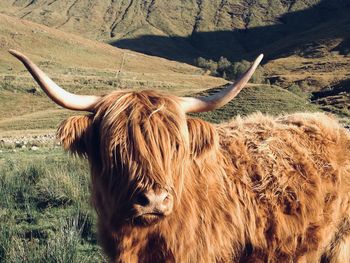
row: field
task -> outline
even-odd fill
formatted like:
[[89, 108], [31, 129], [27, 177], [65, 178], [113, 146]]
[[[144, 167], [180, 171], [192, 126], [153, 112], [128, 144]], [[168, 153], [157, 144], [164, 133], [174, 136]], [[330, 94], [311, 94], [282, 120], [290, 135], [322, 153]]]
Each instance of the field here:
[[36, 151], [25, 149], [1, 149], [0, 160], [0, 218], [1, 222], [0, 229], [0, 262], [16, 263], [61, 262], [102, 262], [103, 258], [97, 244], [95, 226], [95, 215], [89, 203], [89, 176], [86, 162], [70, 157], [57, 147], [42, 147]]
[[47, 99], [45, 95], [37, 86], [21, 63], [11, 56], [6, 50], [11, 49], [16, 49], [26, 54], [60, 85], [66, 89], [81, 94], [102, 94], [118, 89], [156, 89], [166, 91], [170, 90], [179, 94], [191, 91], [199, 91], [211, 87], [219, 86], [226, 83], [225, 80], [205, 75], [202, 70], [196, 67], [182, 63], [144, 55], [131, 51], [118, 49], [106, 44], [90, 40], [41, 25], [0, 14], [0, 138], [3, 131], [25, 129], [54, 129], [58, 123], [68, 113], [62, 111]]
[[[166, 93], [197, 96], [212, 93], [220, 89], [227, 83], [226, 79], [210, 76], [214, 73], [191, 65], [199, 55], [217, 61], [222, 54], [234, 62], [244, 59], [251, 60], [257, 53], [264, 52], [266, 56], [263, 62], [263, 84], [250, 84], [232, 101], [222, 108], [212, 112], [193, 115], [214, 123], [226, 122], [238, 115], [245, 116], [258, 111], [274, 116], [303, 111], [325, 111], [335, 113], [343, 124], [350, 125], [349, 65], [350, 61], [349, 30], [350, 20], [347, 11], [350, 7], [340, 0], [333, 1], [336, 7], [324, 8], [331, 1], [319, 0], [292, 1], [274, 0], [274, 4], [264, 1], [192, 1], [174, 1], [170, 7], [154, 1], [119, 1], [71, 0], [53, 1], [12, 0], [0, 2], [0, 256], [0, 263], [36, 263], [105, 262], [97, 240], [96, 231], [96, 214], [90, 203], [90, 179], [87, 161], [70, 155], [62, 150], [55, 138], [55, 132], [60, 122], [69, 116], [85, 113], [65, 110], [51, 102], [37, 86], [21, 63], [7, 53], [7, 49], [16, 49], [26, 54], [63, 88], [79, 94], [103, 94], [119, 89], [155, 89]], [[334, 11], [338, 16], [323, 18]], [[235, 19], [230, 15], [237, 11], [239, 16]], [[22, 16], [29, 20], [18, 19]]]

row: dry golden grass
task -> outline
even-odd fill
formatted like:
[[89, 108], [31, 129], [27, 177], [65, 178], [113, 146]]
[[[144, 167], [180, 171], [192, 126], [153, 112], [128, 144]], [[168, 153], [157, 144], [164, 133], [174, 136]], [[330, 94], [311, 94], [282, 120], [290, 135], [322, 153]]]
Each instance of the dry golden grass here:
[[278, 77], [282, 80], [283, 85], [287, 86], [293, 83], [299, 83], [302, 87], [304, 84], [304, 91], [314, 91], [326, 87], [332, 86], [349, 78], [350, 76], [349, 68], [350, 62], [350, 56], [344, 56], [334, 52], [335, 53], [326, 54], [322, 57], [318, 58], [307, 58], [295, 55], [290, 56], [269, 61], [264, 67], [270, 77]]
[[[168, 82], [175, 86], [184, 84], [201, 88], [206, 88], [212, 85], [223, 84], [222, 80], [203, 75], [202, 70], [186, 64], [155, 57], [143, 55], [132, 51], [119, 49], [106, 44], [90, 40], [31, 22], [14, 18], [4, 15], [0, 15], [0, 50], [1, 54], [0, 67], [0, 72], [2, 76], [11, 75], [26, 75], [22, 66], [12, 57], [6, 51], [11, 48], [19, 50], [27, 54], [46, 71], [55, 76], [68, 75], [67, 78], [74, 76], [83, 78], [88, 77], [110, 78], [115, 79], [118, 77], [117, 71], [128, 74], [139, 73], [134, 75], [133, 80], [150, 81], [154, 80]], [[195, 82], [192, 80], [198, 77]]]
[[37, 89], [37, 85], [33, 80], [22, 64], [8, 53], [7, 49], [16, 49], [26, 54], [60, 85], [66, 89], [77, 93], [96, 94], [102, 94], [118, 88], [139, 89], [156, 89], [168, 91], [178, 94], [183, 94], [221, 85], [227, 82], [223, 79], [206, 76], [201, 69], [186, 64], [141, 54], [132, 51], [119, 49], [106, 44], [90, 40], [41, 25], [0, 14], [0, 137], [10, 130], [50, 129], [55, 128], [62, 119], [67, 115], [66, 111], [58, 110], [59, 108], [47, 98], [43, 92]]

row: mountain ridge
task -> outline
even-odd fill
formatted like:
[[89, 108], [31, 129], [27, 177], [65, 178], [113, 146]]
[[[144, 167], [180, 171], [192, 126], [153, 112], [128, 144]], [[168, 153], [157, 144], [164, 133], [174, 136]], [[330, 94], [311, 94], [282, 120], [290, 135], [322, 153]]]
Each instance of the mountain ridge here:
[[[65, 0], [57, 1], [35, 0], [11, 0], [0, 4], [0, 12], [27, 19], [56, 28], [108, 43], [114, 46], [168, 59], [193, 64], [196, 58], [201, 57], [217, 60], [223, 56], [234, 62], [244, 59], [251, 60], [260, 53], [264, 53], [267, 78], [275, 84], [287, 87], [295, 83], [305, 82], [307, 86], [306, 91], [318, 91], [347, 81], [350, 75], [342, 73], [342, 66], [338, 67], [338, 62], [349, 64], [350, 47], [350, 2], [345, 0], [212, 0], [180, 1], [128, 0], [121, 1], [99, 0]], [[319, 64], [326, 60], [332, 69], [326, 78], [321, 74], [312, 72], [305, 75], [303, 68], [305, 62]], [[278, 59], [290, 57], [290, 62], [287, 70], [280, 66], [276, 67]], [[293, 70], [293, 66], [302, 70]]]
[[[338, 16], [345, 16], [350, 6], [347, 0], [295, 0], [291, 1], [281, 0], [226, 0], [166, 1], [128, 0], [122, 1], [98, 0], [64, 0], [58, 1], [32, 0], [12, 0], [0, 5], [0, 12], [29, 20], [66, 31], [82, 35], [89, 38], [111, 43], [117, 46], [123, 47], [127, 46], [132, 49], [132, 41], [141, 37], [150, 36], [168, 37], [170, 45], [165, 51], [173, 49], [185, 52], [184, 57], [194, 57], [200, 54], [214, 57], [225, 56], [235, 60], [234, 55], [251, 52], [256, 47], [260, 48], [282, 38], [296, 30], [304, 31], [318, 24]], [[157, 52], [156, 48], [149, 50], [145, 49], [143, 53], [165, 56], [165, 52]], [[156, 45], [157, 38], [151, 43]], [[259, 37], [259, 41], [254, 41], [255, 37]], [[180, 60], [181, 55], [174, 59]]]

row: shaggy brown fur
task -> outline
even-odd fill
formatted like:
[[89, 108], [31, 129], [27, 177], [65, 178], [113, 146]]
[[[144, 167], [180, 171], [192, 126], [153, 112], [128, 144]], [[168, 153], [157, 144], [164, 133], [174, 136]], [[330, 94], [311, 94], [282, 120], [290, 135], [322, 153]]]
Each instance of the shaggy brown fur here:
[[[65, 148], [88, 157], [91, 166], [92, 180], [92, 199], [98, 213], [100, 243], [112, 262], [321, 262], [350, 262], [350, 134], [333, 119], [321, 113], [307, 114], [295, 114], [277, 118], [256, 114], [243, 119], [239, 117], [226, 124], [214, 125], [201, 120], [187, 117], [179, 107], [178, 98], [147, 91], [137, 92], [114, 92], [104, 97], [96, 107], [96, 114], [70, 118], [61, 125], [58, 134]], [[146, 226], [136, 226], [129, 219], [130, 203], [136, 192], [159, 186], [172, 192], [175, 197], [174, 211], [157, 223]]]

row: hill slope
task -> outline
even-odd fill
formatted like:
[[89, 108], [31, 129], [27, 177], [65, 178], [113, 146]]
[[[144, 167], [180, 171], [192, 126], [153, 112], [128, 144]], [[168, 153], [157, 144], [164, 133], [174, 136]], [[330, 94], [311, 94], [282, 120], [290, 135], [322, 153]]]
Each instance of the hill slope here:
[[93, 41], [31, 22], [10, 17], [0, 14], [0, 130], [35, 128], [54, 128], [63, 117], [70, 113], [60, 109], [49, 100], [38, 87], [21, 63], [10, 55], [7, 50], [11, 48], [19, 50], [26, 54], [57, 82], [65, 88], [74, 92], [87, 94], [91, 93], [100, 94], [119, 88], [148, 88], [164, 90], [171, 90], [176, 93], [181, 94], [217, 86], [224, 84], [225, 80], [204, 75], [202, 70], [192, 66], [181, 63], [169, 61], [161, 58], [147, 56], [130, 51], [121, 50], [106, 44]]
[[10, 0], [0, 4], [0, 12], [27, 19], [53, 27], [94, 39], [105, 41], [119, 47], [183, 62], [191, 63], [199, 56], [216, 59], [223, 55], [231, 60], [251, 59], [258, 53], [264, 52], [267, 76], [272, 83], [286, 87], [293, 83], [302, 84], [305, 91], [316, 91], [341, 83], [349, 78], [349, 70], [350, 34], [350, 2], [346, 0], [255, 0], [212, 0], [182, 1], [178, 0], [168, 1], [140, 0], [113, 1], [107, 0], [63, 0], [57, 1], [35, 0]]
[[[201, 54], [210, 57], [218, 57], [222, 55], [234, 59], [257, 49], [261, 49], [287, 37], [307, 31], [330, 21], [338, 21], [343, 17], [348, 17], [350, 6], [349, 2], [344, 0], [295, 0], [291, 1], [279, 0], [266, 1], [262, 0], [253, 1], [247, 0], [207, 0], [187, 1], [175, 0], [171, 1], [137, 0], [116, 1], [104, 0], [63, 0], [57, 1], [35, 0], [10, 0], [0, 4], [0, 12], [26, 19], [98, 40], [108, 41], [120, 46], [131, 48], [139, 48], [146, 52], [180, 60], [187, 60]], [[339, 37], [345, 36], [350, 38], [349, 33], [338, 30]], [[338, 28], [334, 28], [331, 32], [323, 32], [333, 36]], [[162, 47], [165, 42], [169, 45]]]
[[[120, 50], [114, 47], [30, 22], [0, 14], [0, 51], [2, 55], [0, 61], [0, 136], [18, 134], [15, 130], [37, 129], [41, 130], [54, 129], [62, 119], [75, 113], [61, 109], [50, 101], [37, 86], [23, 66], [15, 59], [6, 52], [11, 47], [22, 51], [27, 54], [57, 82], [65, 88], [74, 92], [87, 94], [91, 93], [100, 94], [119, 88], [156, 88], [162, 90], [168, 90], [177, 95], [197, 93], [211, 87], [217, 87], [227, 82], [225, 80], [204, 75], [202, 70], [192, 66], [155, 57], [151, 57], [130, 51]], [[242, 97], [221, 110], [213, 113], [216, 119], [211, 118], [208, 114], [209, 119], [216, 121], [226, 119], [237, 114], [246, 114], [259, 110], [275, 114], [285, 111], [314, 110], [305, 99], [299, 98], [287, 91], [282, 92], [279, 87], [266, 86], [255, 86], [242, 92]], [[243, 102], [247, 100], [247, 106]], [[239, 105], [238, 108], [231, 105]], [[283, 101], [279, 100], [282, 95]], [[258, 104], [258, 108], [253, 106]]]

